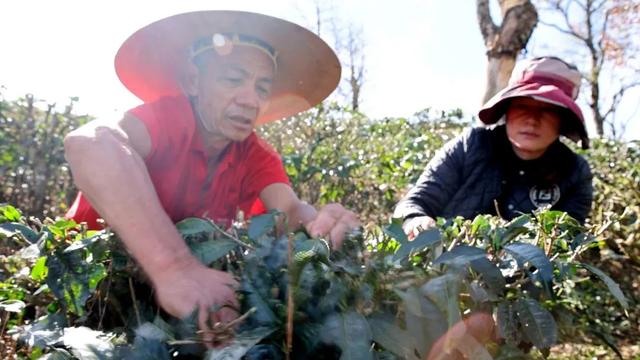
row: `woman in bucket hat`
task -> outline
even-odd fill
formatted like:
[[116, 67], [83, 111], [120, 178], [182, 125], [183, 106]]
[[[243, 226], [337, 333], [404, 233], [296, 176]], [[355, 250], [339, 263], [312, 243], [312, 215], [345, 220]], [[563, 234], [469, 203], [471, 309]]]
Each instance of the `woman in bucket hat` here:
[[422, 229], [434, 226], [435, 218], [460, 216], [472, 218], [479, 214], [494, 214], [509, 219], [545, 206], [564, 211], [582, 223], [588, 215], [592, 201], [591, 171], [587, 162], [558, 140], [563, 135], [581, 144], [584, 149], [588, 148], [588, 139], [582, 113], [575, 102], [579, 91], [581, 75], [575, 67], [555, 57], [542, 57], [525, 61], [511, 76], [508, 86], [488, 101], [479, 112], [480, 121], [489, 126], [469, 129], [443, 147], [429, 163], [417, 183], [396, 206], [394, 217], [404, 219], [403, 227], [408, 235], [412, 236]]
[[119, 122], [94, 121], [70, 133], [65, 140], [66, 155], [81, 193], [66, 216], [75, 220], [87, 222], [91, 228], [99, 227], [98, 217], [103, 218], [119, 235], [128, 249], [151, 280], [159, 304], [170, 314], [182, 318], [197, 310], [200, 329], [207, 329], [207, 321], [230, 321], [236, 314], [224, 305], [237, 306], [234, 289], [237, 284], [229, 274], [204, 267], [191, 253], [174, 226], [175, 222], [190, 216], [205, 216], [216, 221], [228, 223], [237, 217], [238, 210], [250, 216], [264, 208], [280, 210], [288, 216], [290, 227], [303, 225], [313, 236], [328, 236], [336, 248], [340, 245], [346, 231], [359, 225], [356, 215], [337, 204], [327, 205], [319, 211], [299, 199], [292, 190], [278, 154], [253, 132], [256, 125], [294, 115], [319, 103], [335, 89], [340, 77], [340, 66], [335, 54], [318, 36], [293, 23], [260, 14], [235, 11], [202, 11], [177, 15], [157, 21], [137, 31], [124, 42], [115, 58], [116, 71], [123, 84], [145, 103], [129, 111]]

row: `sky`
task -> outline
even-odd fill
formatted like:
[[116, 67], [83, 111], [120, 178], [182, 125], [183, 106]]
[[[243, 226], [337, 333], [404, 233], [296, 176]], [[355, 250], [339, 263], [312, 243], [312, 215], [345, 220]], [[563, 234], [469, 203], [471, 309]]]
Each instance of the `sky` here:
[[[314, 0], [206, 0], [157, 1], [139, 0], [86, 1], [68, 0], [47, 1], [24, 0], [4, 2], [0, 15], [0, 34], [4, 34], [0, 45], [0, 91], [7, 100], [29, 93], [50, 103], [67, 104], [70, 97], [78, 97], [76, 112], [90, 114], [99, 118], [120, 118], [123, 112], [139, 104], [139, 100], [122, 86], [115, 75], [113, 59], [121, 43], [137, 29], [161, 18], [183, 12], [210, 9], [241, 10], [257, 12], [282, 18], [313, 29], [315, 21]], [[361, 110], [371, 118], [407, 116], [428, 107], [445, 110], [459, 108], [470, 116], [477, 112], [484, 91], [486, 58], [484, 44], [477, 24], [475, 2], [470, 0], [405, 0], [383, 1], [354, 0], [334, 1], [319, 1], [326, 18], [336, 17], [341, 24], [352, 24], [361, 28], [365, 46], [365, 82], [363, 88]], [[538, 26], [528, 46], [530, 54], [545, 55], [551, 41], [557, 47], [560, 38], [552, 30]], [[640, 138], [640, 120], [627, 128], [627, 139]], [[637, 106], [628, 100], [622, 115], [640, 117]], [[581, 103], [584, 113], [588, 114], [587, 107]], [[593, 127], [588, 124], [591, 135]], [[325, 39], [331, 44], [330, 36]]]

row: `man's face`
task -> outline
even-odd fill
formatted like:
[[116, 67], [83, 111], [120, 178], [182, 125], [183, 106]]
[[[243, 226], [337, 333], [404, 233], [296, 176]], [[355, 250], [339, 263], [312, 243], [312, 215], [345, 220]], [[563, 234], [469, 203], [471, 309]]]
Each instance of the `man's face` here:
[[198, 74], [197, 98], [196, 109], [207, 136], [217, 140], [236, 141], [241, 141], [247, 138], [252, 132], [258, 117], [267, 107], [274, 76], [274, 65], [271, 59], [259, 49], [241, 45], [235, 47], [228, 55], [207, 54], [208, 58]]
[[543, 155], [547, 148], [558, 139], [559, 135], [561, 117], [558, 106], [528, 98], [514, 98], [510, 104], [506, 114], [506, 120], [507, 134], [515, 153], [521, 158], [525, 160], [535, 159]]

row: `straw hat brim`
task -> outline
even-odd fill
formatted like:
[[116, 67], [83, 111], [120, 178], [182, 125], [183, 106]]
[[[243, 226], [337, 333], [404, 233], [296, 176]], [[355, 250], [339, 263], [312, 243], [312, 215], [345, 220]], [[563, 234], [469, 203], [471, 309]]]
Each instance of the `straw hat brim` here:
[[174, 96], [182, 93], [180, 81], [187, 64], [190, 46], [198, 39], [218, 33], [237, 33], [251, 36], [265, 41], [277, 51], [278, 71], [274, 82], [269, 106], [258, 120], [259, 124], [297, 114], [314, 106], [331, 94], [340, 80], [341, 66], [335, 53], [320, 37], [306, 29], [293, 23], [273, 17], [256, 13], [237, 11], [200, 11], [180, 14], [162, 19], [144, 27], [129, 37], [120, 48], [115, 59], [116, 72], [121, 82], [135, 95], [146, 102], [152, 102], [164, 96]]

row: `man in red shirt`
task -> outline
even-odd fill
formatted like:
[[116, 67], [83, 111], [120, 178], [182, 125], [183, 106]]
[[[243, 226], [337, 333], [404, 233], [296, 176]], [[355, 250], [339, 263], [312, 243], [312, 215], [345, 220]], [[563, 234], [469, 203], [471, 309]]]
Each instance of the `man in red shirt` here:
[[200, 328], [207, 329], [207, 320], [230, 321], [236, 314], [227, 308], [209, 313], [215, 305], [238, 305], [233, 288], [237, 284], [229, 274], [204, 267], [191, 253], [173, 223], [189, 216], [206, 216], [216, 221], [227, 222], [233, 220], [240, 209], [249, 216], [261, 207], [280, 210], [286, 214], [291, 227], [304, 226], [313, 236], [327, 236], [335, 247], [339, 247], [346, 231], [359, 225], [356, 215], [337, 204], [329, 204], [319, 211], [299, 199], [290, 186], [279, 155], [254, 133], [257, 124], [290, 116], [314, 106], [334, 90], [340, 78], [340, 65], [333, 51], [316, 35], [292, 23], [259, 14], [231, 11], [205, 11], [176, 15], [153, 23], [139, 30], [126, 40], [115, 57], [116, 72], [125, 86], [145, 103], [127, 112], [119, 122], [94, 121], [70, 133], [65, 140], [65, 149], [77, 186], [82, 190], [67, 216], [95, 228], [99, 226], [96, 220], [100, 216], [119, 234], [127, 248], [149, 277], [160, 305], [173, 316], [185, 317], [198, 308]]

